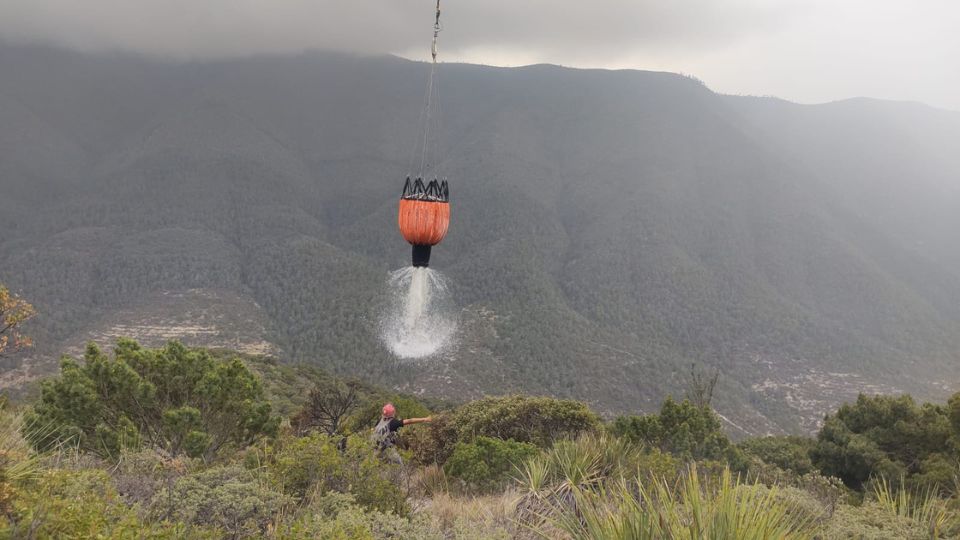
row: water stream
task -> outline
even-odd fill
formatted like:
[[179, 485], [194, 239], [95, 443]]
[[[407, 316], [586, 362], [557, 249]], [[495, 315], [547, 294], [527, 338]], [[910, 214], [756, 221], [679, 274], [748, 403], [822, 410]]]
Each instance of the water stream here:
[[456, 315], [449, 296], [446, 281], [442, 274], [429, 268], [407, 267], [391, 273], [388, 282], [389, 302], [380, 320], [381, 338], [394, 355], [402, 359], [422, 359], [438, 353], [451, 342], [456, 330]]

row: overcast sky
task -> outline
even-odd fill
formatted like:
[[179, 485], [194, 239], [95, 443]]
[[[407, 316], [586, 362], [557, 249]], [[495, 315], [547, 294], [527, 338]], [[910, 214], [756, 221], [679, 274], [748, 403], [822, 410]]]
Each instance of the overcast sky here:
[[[960, 111], [960, 0], [443, 0], [441, 60], [501, 65], [520, 65], [545, 62], [578, 67], [654, 69], [698, 76], [717, 92], [777, 96], [807, 104], [860, 96], [917, 101]], [[335, 49], [366, 53], [391, 53], [422, 60], [428, 56], [433, 0], [78, 0], [0, 0], [0, 40], [54, 43], [84, 50], [123, 50], [177, 58], [219, 58], [261, 53], [299, 52], [308, 49]]]

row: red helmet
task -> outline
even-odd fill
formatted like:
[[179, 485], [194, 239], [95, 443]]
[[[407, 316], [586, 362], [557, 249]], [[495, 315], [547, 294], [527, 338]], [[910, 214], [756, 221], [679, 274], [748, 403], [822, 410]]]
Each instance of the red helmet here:
[[394, 417], [396, 412], [395, 407], [392, 403], [388, 403], [383, 406], [382, 411], [382, 416], [388, 418]]

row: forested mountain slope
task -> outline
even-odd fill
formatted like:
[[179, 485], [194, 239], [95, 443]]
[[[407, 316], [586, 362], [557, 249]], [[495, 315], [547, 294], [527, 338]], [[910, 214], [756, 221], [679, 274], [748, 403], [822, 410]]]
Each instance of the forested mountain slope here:
[[737, 432], [802, 431], [859, 390], [909, 391], [923, 398], [942, 398], [957, 379], [960, 356], [960, 114], [912, 104], [857, 100], [806, 107], [767, 98], [719, 96], [694, 80], [669, 73], [575, 70], [543, 65], [511, 69], [452, 64], [442, 67], [443, 146], [454, 208], [448, 239], [434, 251], [432, 266], [450, 276], [462, 313], [458, 345], [434, 362], [406, 367], [394, 361], [376, 339], [376, 320], [387, 272], [408, 263], [409, 249], [396, 231], [396, 203], [414, 143], [427, 66], [394, 58], [359, 58], [324, 54], [176, 64], [119, 56], [88, 56], [50, 49], [0, 46], [0, 261], [0, 280], [33, 302], [41, 313], [31, 329], [41, 345], [31, 362], [53, 358], [115, 310], [162, 291], [227, 290], [250, 300], [263, 311], [270, 341], [285, 358], [431, 395], [464, 396], [520, 390], [586, 399], [606, 411], [652, 410], [667, 392], [682, 393], [690, 363], [717, 367], [723, 374], [714, 404]]

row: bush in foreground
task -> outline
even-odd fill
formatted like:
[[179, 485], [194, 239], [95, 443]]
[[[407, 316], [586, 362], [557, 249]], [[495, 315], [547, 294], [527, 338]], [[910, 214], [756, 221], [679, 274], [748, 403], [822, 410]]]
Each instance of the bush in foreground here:
[[439, 530], [428, 523], [424, 516], [408, 518], [389, 513], [366, 509], [356, 503], [352, 496], [338, 493], [330, 493], [312, 502], [294, 519], [288, 524], [279, 529], [275, 537], [279, 540], [298, 540], [306, 538], [314, 538], [328, 540], [359, 540], [404, 539], [442, 540], [448, 537]]
[[368, 437], [352, 436], [346, 439], [314, 433], [304, 437], [281, 436], [270, 444], [265, 445], [248, 456], [247, 465], [260, 471], [276, 489], [306, 504], [315, 499], [334, 493], [350, 494], [357, 504], [367, 509], [393, 513], [399, 515], [407, 515], [410, 511], [405, 492], [400, 487], [398, 466], [382, 462]]
[[212, 468], [180, 478], [171, 489], [163, 489], [156, 494], [149, 506], [149, 514], [153, 521], [171, 521], [193, 525], [213, 526], [224, 532], [227, 537], [234, 538], [248, 537], [265, 533], [285, 506], [292, 505], [293, 500], [261, 483], [250, 471], [238, 466], [223, 466]]
[[106, 472], [98, 470], [79, 470], [49, 469], [30, 481], [21, 485], [14, 500], [12, 512], [0, 517], [0, 538], [103, 538], [176, 539], [185, 538], [210, 539], [222, 537], [209, 527], [194, 527], [181, 523], [143, 521], [135, 510], [125, 505], [113, 487]]
[[701, 480], [696, 467], [691, 466], [678, 486], [674, 487], [666, 480], [650, 484], [643, 479], [623, 480], [613, 484], [590, 487], [578, 486], [571, 489], [572, 505], [555, 506], [545, 521], [574, 540], [604, 538], [629, 539], [678, 538], [757, 538], [812, 538], [815, 526], [811, 518], [803, 513], [793, 511], [789, 503], [778, 497], [778, 489], [756, 484], [744, 484], [726, 468], [716, 481]]
[[457, 444], [451, 456], [444, 465], [445, 471], [451, 476], [461, 480], [470, 486], [486, 490], [491, 490], [501, 486], [509, 479], [516, 466], [535, 455], [540, 451], [532, 444], [486, 437], [478, 437], [469, 443], [462, 442]]
[[63, 359], [60, 377], [43, 382], [41, 400], [29, 416], [29, 425], [38, 427], [27, 431], [27, 436], [38, 449], [47, 450], [64, 441], [69, 441], [81, 449], [105, 457], [118, 457], [123, 449], [162, 448], [171, 453], [211, 458], [224, 448], [243, 448], [262, 437], [276, 432], [280, 418], [273, 417], [258, 380], [239, 359], [223, 362], [214, 360], [205, 350], [191, 350], [174, 341], [161, 349], [144, 349], [132, 340], [120, 339], [111, 359], [92, 344], [88, 345], [83, 364], [70, 359]]
[[485, 437], [531, 444], [543, 448], [549, 447], [554, 441], [576, 437], [582, 433], [601, 429], [599, 417], [583, 402], [544, 397], [508, 396], [504, 397], [488, 397], [468, 403], [447, 414], [436, 417], [433, 423], [409, 432], [403, 436], [412, 451], [416, 462], [422, 464], [444, 464], [452, 454], [458, 443], [469, 443], [480, 437]]

